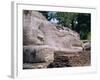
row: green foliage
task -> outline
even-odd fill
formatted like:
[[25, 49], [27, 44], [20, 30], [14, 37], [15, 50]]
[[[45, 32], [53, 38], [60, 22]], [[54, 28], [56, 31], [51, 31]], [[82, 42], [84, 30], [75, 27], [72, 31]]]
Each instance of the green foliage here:
[[61, 24], [63, 26], [68, 27], [72, 29], [73, 29], [72, 26], [73, 28], [72, 24], [72, 22], [73, 24], [76, 19], [77, 13], [73, 13], [69, 12], [70, 13], [62, 12], [57, 12], [57, 17], [55, 17], [59, 20], [59, 24]]
[[91, 27], [91, 15], [87, 13], [79, 13], [77, 17], [78, 24], [77, 25], [75, 29], [80, 35], [81, 39], [87, 39], [89, 34], [90, 34], [91, 29], [90, 25]]
[[48, 13], [48, 20], [51, 21], [49, 20], [53, 19], [57, 17], [56, 12], [51, 11], [49, 12]]
[[89, 32], [87, 36], [87, 39], [90, 40], [91, 40], [91, 33]]

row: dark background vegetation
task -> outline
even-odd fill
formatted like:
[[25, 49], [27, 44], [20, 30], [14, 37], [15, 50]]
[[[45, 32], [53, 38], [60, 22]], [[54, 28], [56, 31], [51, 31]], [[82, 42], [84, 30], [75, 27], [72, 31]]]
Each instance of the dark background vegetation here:
[[89, 13], [81, 13], [67, 12], [59, 12], [45, 11], [38, 11], [40, 12], [45, 16], [47, 20], [51, 21], [52, 20], [57, 20], [55, 21], [54, 22], [62, 26], [67, 27], [68, 27], [73, 30], [79, 33], [80, 34], [80, 38], [83, 40], [87, 39], [90, 40], [91, 34], [91, 14]]

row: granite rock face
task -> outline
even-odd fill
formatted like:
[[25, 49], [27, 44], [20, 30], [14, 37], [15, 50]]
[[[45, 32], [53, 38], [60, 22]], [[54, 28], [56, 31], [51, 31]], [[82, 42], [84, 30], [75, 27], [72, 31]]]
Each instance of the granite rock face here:
[[54, 58], [54, 54], [57, 53], [69, 53], [67, 54], [81, 52], [82, 50], [82, 43], [80, 39], [79, 34], [76, 32], [71, 30], [71, 29], [64, 27], [63, 26], [61, 30], [60, 27], [58, 30], [57, 25], [58, 27], [57, 23], [56, 25], [52, 23], [47, 20], [46, 19], [41, 13], [34, 11], [27, 11], [23, 13], [23, 25], [24, 23], [23, 28], [23, 59], [24, 63], [39, 62], [45, 61], [46, 62], [53, 62]]
[[54, 59], [54, 50], [50, 47], [46, 45], [42, 45], [38, 46], [34, 45], [30, 45], [28, 46], [24, 46], [23, 49], [23, 59], [24, 63], [32, 63], [45, 62], [52, 62]]

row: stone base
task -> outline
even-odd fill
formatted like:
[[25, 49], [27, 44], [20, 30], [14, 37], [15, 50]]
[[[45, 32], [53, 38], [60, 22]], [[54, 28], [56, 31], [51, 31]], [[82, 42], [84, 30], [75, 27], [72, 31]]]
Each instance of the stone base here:
[[23, 51], [23, 63], [35, 63], [39, 62], [37, 63], [46, 62], [53, 62], [54, 58], [54, 53], [53, 49], [48, 46], [44, 45], [34, 46], [29, 46], [31, 45], [27, 46], [24, 46]]
[[27, 63], [29, 64], [25, 63], [23, 65], [23, 69], [36, 69], [47, 68], [47, 66], [51, 63], [47, 63], [45, 62], [43, 63], [35, 63], [31, 64]]

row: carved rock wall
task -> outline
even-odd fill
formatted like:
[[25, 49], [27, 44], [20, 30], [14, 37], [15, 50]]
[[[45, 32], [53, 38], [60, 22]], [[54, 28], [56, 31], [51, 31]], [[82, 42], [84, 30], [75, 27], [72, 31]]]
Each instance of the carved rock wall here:
[[23, 14], [23, 25], [24, 23], [23, 28], [23, 59], [24, 63], [39, 62], [45, 61], [46, 62], [52, 62], [54, 59], [54, 53], [58, 53], [59, 52], [64, 53], [62, 52], [67, 53], [74, 53], [82, 51], [82, 42], [80, 40], [79, 34], [74, 31], [70, 30], [72, 29], [67, 28], [61, 29], [57, 29], [56, 25], [53, 24], [46, 20], [44, 16], [40, 13], [35, 11], [30, 11], [28, 12]]

